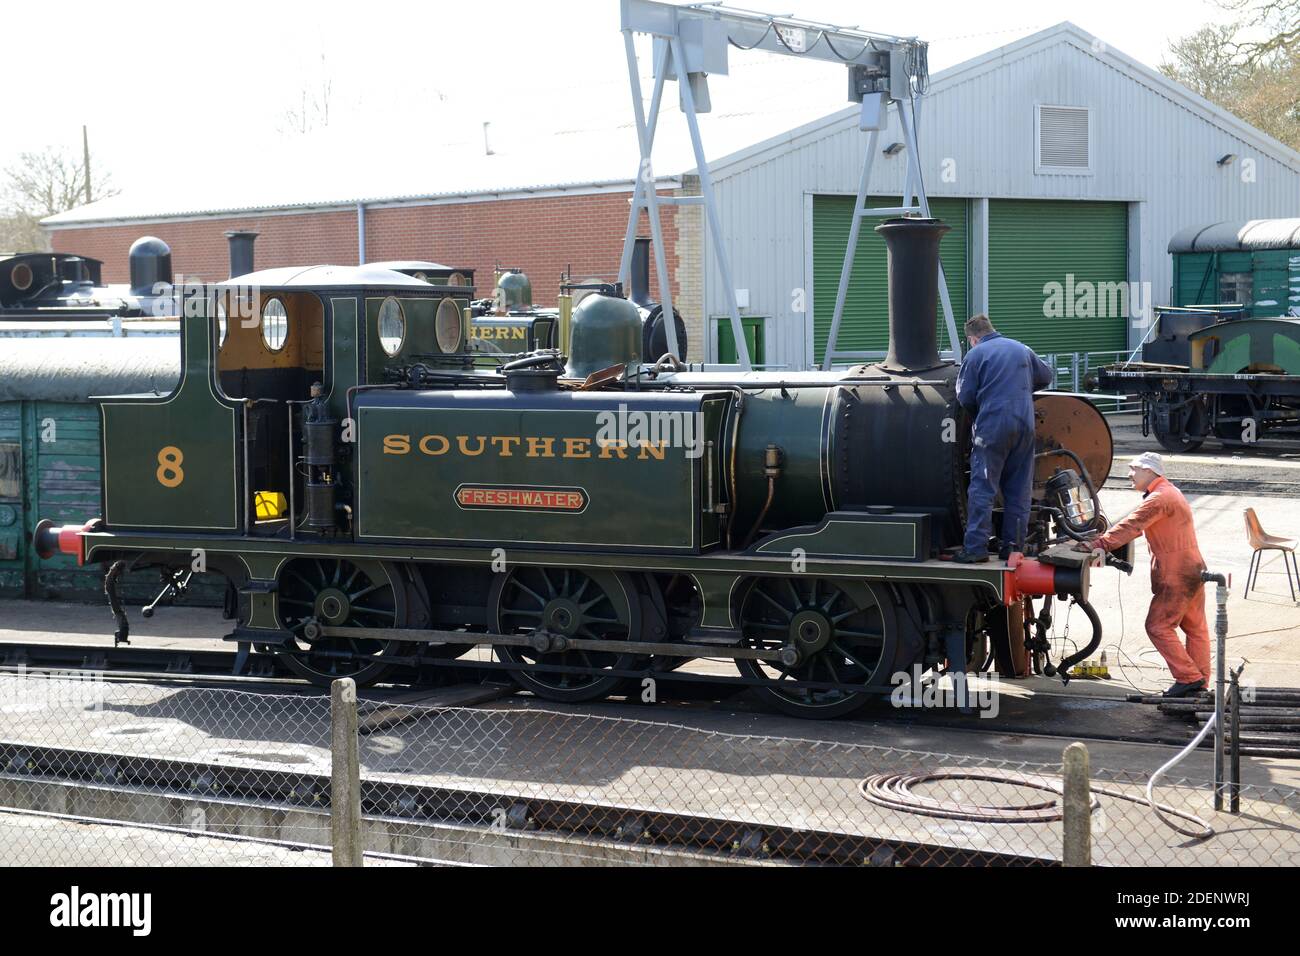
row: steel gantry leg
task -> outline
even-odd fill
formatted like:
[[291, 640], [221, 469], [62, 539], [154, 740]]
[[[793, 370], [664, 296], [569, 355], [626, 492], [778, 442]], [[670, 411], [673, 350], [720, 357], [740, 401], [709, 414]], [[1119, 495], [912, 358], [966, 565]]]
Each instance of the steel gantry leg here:
[[[634, 117], [637, 124], [641, 157], [631, 202], [631, 213], [628, 223], [618, 276], [625, 289], [630, 286], [630, 269], [634, 241], [639, 220], [639, 212], [644, 204], [644, 187], [647, 177], [645, 173], [650, 167], [651, 153], [656, 132], [662, 94], [664, 88], [667, 48], [654, 66], [652, 74], [654, 81], [648, 124], [643, 115], [644, 108], [632, 32], [624, 31], [634, 109]], [[644, 124], [645, 136], [643, 142], [640, 131]]]
[[[903, 113], [902, 102], [914, 103], [928, 85], [927, 44], [914, 37], [892, 36], [782, 15], [730, 8], [719, 2], [671, 4], [655, 0], [618, 0], [642, 155], [619, 275], [626, 284], [629, 277], [632, 245], [642, 206], [650, 214], [669, 342], [677, 345], [658, 216], [659, 205], [704, 204], [710, 248], [715, 254], [740, 365], [752, 368], [710, 172], [700, 137], [693, 77], [702, 83], [711, 75], [726, 75], [728, 47], [831, 62], [848, 67], [849, 99], [861, 103], [860, 129], [871, 132], [823, 364], [827, 370], [836, 359], [866, 357], [836, 349], [863, 216], [929, 214], [915, 136], [915, 104], [911, 124]], [[657, 197], [650, 161], [664, 80], [671, 76], [678, 84], [683, 113], [688, 125], [701, 187], [701, 197]], [[892, 104], [899, 109], [908, 155], [904, 205], [894, 209], [866, 209], [870, 175], [883, 118]], [[634, 32], [653, 36], [656, 84], [649, 123], [645, 119], [633, 39]], [[945, 277], [940, 268], [941, 296], [955, 359], [961, 358]], [[912, 195], [919, 197], [919, 206], [912, 205]]]
[[[914, 193], [922, 215], [927, 218], [931, 217], [930, 208], [919, 166], [919, 151], [916, 134], [917, 118], [919, 104], [912, 98], [912, 115], [910, 122], [901, 100], [898, 105], [898, 111], [903, 130], [905, 143], [909, 156], [908, 171], [915, 189]], [[954, 361], [960, 362], [962, 354], [942, 261], [940, 258], [938, 280], [939, 292]], [[911, 205], [913, 196], [909, 194], [905, 199], [905, 205]]]
[[868, 214], [864, 207], [866, 202], [871, 172], [879, 140], [879, 130], [872, 130], [868, 136], [867, 154], [864, 160], [852, 216], [847, 246], [844, 257], [831, 324], [823, 358], [822, 369], [829, 370], [833, 361], [857, 247], [862, 220]]
[[[927, 219], [931, 216], [929, 204], [919, 166], [919, 158], [915, 129], [915, 116], [909, 119], [903, 102], [894, 102], [902, 130], [907, 161], [901, 206], [896, 207], [868, 208], [866, 204], [870, 187], [870, 178], [879, 141], [879, 129], [869, 131], [867, 150], [863, 163], [831, 324], [821, 366], [823, 370], [829, 370], [836, 358], [864, 358], [864, 353], [849, 352], [841, 353], [836, 349], [863, 219], [867, 217], [907, 215], [918, 212]], [[961, 350], [945, 274], [940, 262], [938, 279], [940, 297], [954, 361], [960, 361]]]
[[683, 107], [689, 129], [703, 196], [707, 219], [719, 271], [723, 282], [739, 364], [746, 371], [752, 370], [752, 363], [739, 314], [735, 289], [725, 246], [710, 174], [700, 135], [693, 94], [686, 72], [686, 62], [679, 37], [672, 37], [669, 43], [675, 63]]
[[[657, 70], [651, 113], [647, 122], [637, 66], [633, 36], [631, 31], [624, 31], [631, 88], [641, 155], [634, 188], [633, 200], [620, 270], [620, 281], [627, 282], [632, 246], [641, 205], [645, 205], [650, 225], [665, 329], [669, 351], [675, 355], [680, 354], [662, 231], [658, 208], [658, 197], [651, 156], [654, 136], [659, 114], [665, 70]], [[658, 356], [643, 356], [643, 359], [656, 360]], [[667, 61], [666, 55], [661, 57], [661, 61]]]

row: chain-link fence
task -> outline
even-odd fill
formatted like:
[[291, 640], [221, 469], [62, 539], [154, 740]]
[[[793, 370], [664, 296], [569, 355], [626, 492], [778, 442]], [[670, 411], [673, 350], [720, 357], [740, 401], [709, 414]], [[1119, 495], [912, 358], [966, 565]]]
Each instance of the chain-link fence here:
[[[351, 705], [316, 694], [268, 695], [200, 686], [163, 686], [0, 676], [0, 863], [11, 865], [325, 865], [357, 861], [363, 847], [365, 865], [596, 865], [644, 864], [1053, 865], [1063, 861], [1062, 765], [1010, 761], [815, 739], [816, 725], [802, 738], [727, 733], [679, 722], [561, 712], [524, 700], [478, 708], [440, 708], [370, 700]], [[1239, 815], [1215, 811], [1209, 781], [1163, 781], [1155, 795], [1172, 822], [1194, 835], [1208, 824], [1212, 837], [1185, 836], [1159, 820], [1145, 799], [1146, 774], [1106, 770], [1093, 756], [1092, 795], [1067, 822], [1084, 830], [1093, 863], [1105, 865], [1295, 865], [1300, 863], [1300, 797], [1294, 789], [1244, 787]]]

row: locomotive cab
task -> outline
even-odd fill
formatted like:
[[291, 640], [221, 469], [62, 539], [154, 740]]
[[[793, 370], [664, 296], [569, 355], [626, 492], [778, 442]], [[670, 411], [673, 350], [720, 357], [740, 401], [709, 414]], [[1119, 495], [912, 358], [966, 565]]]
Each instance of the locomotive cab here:
[[[185, 299], [181, 324], [182, 378], [175, 390], [167, 396], [122, 396], [102, 402], [105, 453], [104, 518], [108, 528], [214, 529], [247, 534], [292, 536], [306, 520], [297, 507], [312, 497], [310, 485], [320, 477], [304, 459], [304, 420], [346, 422], [350, 389], [391, 380], [413, 365], [452, 359], [464, 349], [464, 312], [473, 288], [437, 285], [379, 268], [318, 267], [263, 270], [217, 285], [210, 295], [193, 295]], [[330, 497], [341, 513], [316, 517], [313, 528], [348, 531], [346, 442], [331, 442], [332, 458], [318, 464], [337, 493]]]

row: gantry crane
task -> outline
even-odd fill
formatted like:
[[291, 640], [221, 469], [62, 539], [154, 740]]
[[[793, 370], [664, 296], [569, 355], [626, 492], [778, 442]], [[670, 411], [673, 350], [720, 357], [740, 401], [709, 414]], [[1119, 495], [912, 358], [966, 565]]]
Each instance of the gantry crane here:
[[[837, 351], [836, 346], [862, 221], [867, 216], [930, 215], [917, 147], [916, 120], [928, 83], [927, 44], [914, 38], [890, 36], [788, 16], [777, 16], [711, 3], [675, 5], [654, 0], [621, 0], [621, 18], [640, 153], [619, 278], [627, 288], [634, 240], [641, 208], [648, 210], [669, 350], [679, 354], [659, 212], [660, 204], [702, 204], [725, 293], [740, 366], [752, 369], [747, 342], [743, 335], [730, 264], [724, 243], [713, 186], [699, 131], [698, 114], [711, 111], [708, 76], [728, 74], [728, 49], [754, 50], [840, 63], [848, 69], [848, 99], [860, 104], [859, 128], [869, 135], [822, 368], [829, 369], [834, 361], [869, 359], [869, 353]], [[678, 81], [681, 107], [687, 122], [700, 182], [700, 196], [666, 197], [657, 195], [651, 157], [665, 82]], [[887, 125], [889, 107], [897, 109], [907, 158], [901, 207], [866, 208], [870, 178], [880, 132]], [[637, 33], [653, 36], [653, 89], [648, 112], [642, 93], [634, 42]], [[940, 295], [954, 359], [961, 356], [946, 280], [940, 265]]]

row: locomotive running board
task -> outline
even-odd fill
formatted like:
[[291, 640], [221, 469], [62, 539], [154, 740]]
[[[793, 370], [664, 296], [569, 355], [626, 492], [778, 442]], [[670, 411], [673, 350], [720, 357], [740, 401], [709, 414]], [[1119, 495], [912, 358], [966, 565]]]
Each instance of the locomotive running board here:
[[524, 647], [547, 653], [568, 650], [599, 651], [617, 653], [637, 653], [690, 658], [722, 656], [737, 659], [778, 661], [780, 649], [765, 650], [714, 645], [568, 638], [546, 632], [535, 631], [527, 635], [507, 635], [494, 633], [395, 628], [321, 627], [320, 636], [331, 638], [349, 638], [413, 642], [433, 644], [499, 645]]

